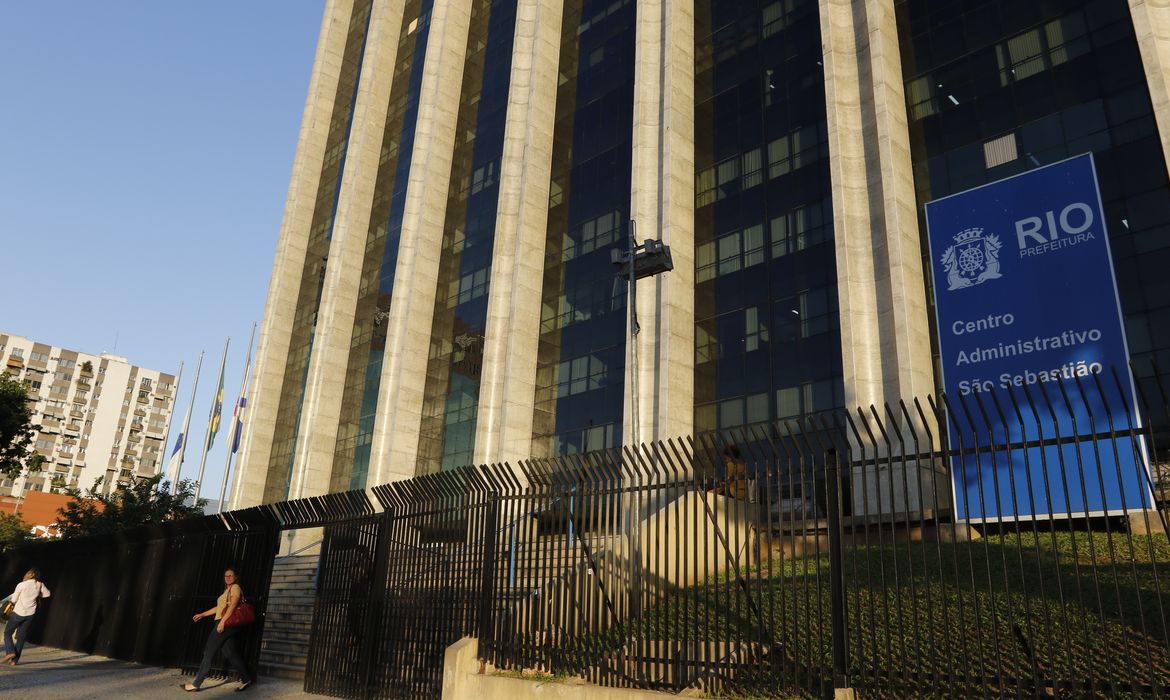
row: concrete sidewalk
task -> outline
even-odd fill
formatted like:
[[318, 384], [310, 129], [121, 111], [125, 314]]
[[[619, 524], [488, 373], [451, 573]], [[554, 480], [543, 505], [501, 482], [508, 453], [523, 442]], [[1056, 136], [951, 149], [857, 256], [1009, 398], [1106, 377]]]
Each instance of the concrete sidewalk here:
[[263, 677], [244, 693], [234, 693], [237, 683], [209, 678], [199, 693], [185, 693], [179, 686], [192, 678], [180, 674], [178, 670], [155, 667], [47, 647], [28, 645], [18, 666], [0, 665], [0, 698], [19, 700], [78, 700], [96, 698], [126, 700], [161, 700], [193, 697], [250, 700], [264, 699], [268, 700], [324, 697], [303, 692], [301, 681], [267, 678]]

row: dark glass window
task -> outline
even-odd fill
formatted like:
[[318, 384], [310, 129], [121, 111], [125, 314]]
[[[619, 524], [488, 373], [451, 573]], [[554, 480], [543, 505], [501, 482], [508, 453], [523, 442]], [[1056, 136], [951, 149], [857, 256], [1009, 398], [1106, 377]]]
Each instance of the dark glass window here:
[[394, 283], [408, 175], [410, 167], [425, 53], [429, 34], [429, 18], [434, 0], [407, 0], [398, 46], [398, 56], [383, 133], [382, 156], [378, 169], [359, 287], [331, 480], [331, 491], [365, 487], [369, 466], [373, 431], [386, 341], [387, 323]]
[[623, 382], [626, 325], [625, 285], [616, 284], [608, 250], [615, 244], [625, 245], [629, 215], [632, 137], [635, 3], [631, 0], [569, 0], [564, 6], [554, 140], [533, 431], [534, 449], [539, 454], [561, 454], [616, 446], [621, 440], [623, 413]]
[[814, 0], [730, 3], [701, 0], [696, 5], [696, 76], [695, 425], [697, 431], [739, 426], [841, 407], [843, 398], [830, 181], [818, 7]]
[[[1165, 271], [1170, 254], [1170, 186], [1142, 65], [1126, 0], [1049, 0], [1037, 3], [991, 0], [956, 3], [930, 3], [919, 0], [899, 0], [896, 4], [921, 231], [926, 231], [923, 205], [928, 201], [1087, 152], [1094, 153], [1132, 362], [1139, 388], [1157, 397], [1156, 376], [1170, 371], [1170, 289]], [[1169, 425], [1158, 400], [1151, 403], [1153, 426], [1164, 436]]]
[[502, 153], [516, 13], [515, 0], [476, 0], [473, 4], [458, 119], [434, 312], [417, 463], [419, 474], [462, 466], [472, 462], [476, 427], [484, 339], [498, 197], [499, 166]]

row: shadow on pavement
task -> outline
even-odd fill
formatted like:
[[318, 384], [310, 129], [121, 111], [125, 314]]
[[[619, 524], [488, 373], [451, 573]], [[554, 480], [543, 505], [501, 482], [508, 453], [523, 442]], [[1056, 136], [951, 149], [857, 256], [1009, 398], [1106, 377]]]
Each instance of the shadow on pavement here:
[[[159, 700], [190, 696], [179, 687], [192, 679], [175, 669], [155, 667], [47, 647], [29, 645], [25, 650], [20, 665], [0, 667], [0, 697], [31, 698], [38, 700], [79, 700], [116, 698], [120, 700]], [[198, 697], [225, 697], [225, 693], [241, 700], [285, 700], [318, 698], [323, 697], [303, 692], [301, 681], [270, 678], [263, 678], [244, 694], [235, 695], [236, 681], [228, 679], [208, 679]]]

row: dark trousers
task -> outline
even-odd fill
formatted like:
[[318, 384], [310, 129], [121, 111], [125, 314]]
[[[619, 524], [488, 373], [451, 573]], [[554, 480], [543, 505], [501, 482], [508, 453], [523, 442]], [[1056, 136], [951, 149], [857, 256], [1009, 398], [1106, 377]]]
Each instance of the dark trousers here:
[[[6, 654], [15, 654], [14, 659], [18, 661], [26, 642], [27, 635], [33, 619], [33, 615], [23, 616], [12, 612], [4, 630], [4, 646]], [[16, 637], [15, 646], [13, 642], [14, 632]]]
[[191, 684], [199, 687], [210, 672], [211, 667], [215, 654], [222, 651], [223, 656], [237, 673], [241, 682], [246, 682], [254, 679], [248, 671], [240, 649], [240, 645], [236, 637], [243, 631], [243, 627], [226, 627], [221, 634], [213, 627], [206, 644], [201, 664], [197, 674]]

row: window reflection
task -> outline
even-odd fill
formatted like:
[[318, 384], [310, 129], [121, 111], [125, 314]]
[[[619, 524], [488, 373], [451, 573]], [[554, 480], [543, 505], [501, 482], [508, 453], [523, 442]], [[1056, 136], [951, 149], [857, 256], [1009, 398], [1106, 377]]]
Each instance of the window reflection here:
[[793, 403], [786, 392], [781, 404], [778, 392], [801, 391], [795, 403], [800, 410], [817, 411], [839, 407], [843, 401], [833, 240], [831, 192], [817, 2], [810, 0], [783, 0], [758, 4], [721, 3], [705, 0], [696, 4], [696, 225], [695, 428], [700, 431], [776, 420]]
[[[921, 207], [925, 202], [1086, 152], [1094, 153], [1132, 361], [1139, 384], [1170, 366], [1170, 334], [1160, 332], [1169, 317], [1170, 288], [1154, 267], [1170, 261], [1170, 189], [1141, 59], [1125, 0], [1065, 0], [1043, 3], [984, 0], [970, 6], [900, 0], [896, 4], [921, 231], [926, 229]], [[1153, 415], [1155, 430], [1164, 442], [1170, 427], [1163, 411]]]

